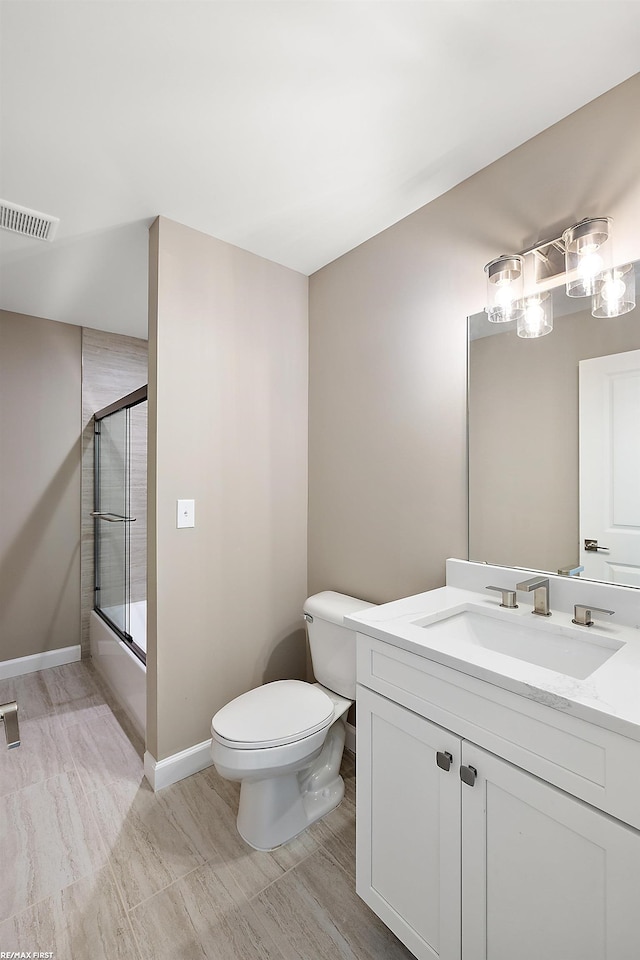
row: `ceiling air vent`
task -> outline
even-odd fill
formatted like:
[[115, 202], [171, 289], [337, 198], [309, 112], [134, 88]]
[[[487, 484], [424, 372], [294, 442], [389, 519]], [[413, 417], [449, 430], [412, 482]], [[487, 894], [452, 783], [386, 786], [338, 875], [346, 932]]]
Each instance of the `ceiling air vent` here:
[[59, 223], [59, 218], [38, 212], [4, 200], [0, 200], [0, 228], [29, 237], [49, 241], [53, 240]]

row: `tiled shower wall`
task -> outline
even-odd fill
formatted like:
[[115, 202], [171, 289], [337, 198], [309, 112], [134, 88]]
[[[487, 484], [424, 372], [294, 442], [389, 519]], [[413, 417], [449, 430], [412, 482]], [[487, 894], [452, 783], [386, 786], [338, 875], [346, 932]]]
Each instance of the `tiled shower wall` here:
[[[89, 619], [94, 601], [94, 523], [90, 516], [94, 500], [93, 413], [108, 405], [147, 383], [148, 355], [147, 341], [83, 327], [82, 336], [82, 508], [81, 531], [81, 640], [83, 657], [89, 656]], [[131, 600], [140, 600], [146, 598], [146, 438], [147, 428], [145, 404], [135, 409], [131, 421], [132, 468], [131, 473], [131, 507], [137, 519], [131, 526]]]

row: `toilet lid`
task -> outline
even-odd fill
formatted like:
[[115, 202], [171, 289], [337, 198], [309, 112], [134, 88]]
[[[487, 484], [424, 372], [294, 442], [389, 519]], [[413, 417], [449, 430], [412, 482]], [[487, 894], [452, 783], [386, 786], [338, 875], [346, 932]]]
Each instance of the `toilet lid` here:
[[305, 682], [293, 680], [271, 682], [249, 691], [233, 700], [216, 713], [212, 721], [212, 732], [218, 740], [238, 749], [254, 749], [282, 745], [311, 735], [329, 725], [334, 715], [334, 706], [330, 697], [315, 686]]

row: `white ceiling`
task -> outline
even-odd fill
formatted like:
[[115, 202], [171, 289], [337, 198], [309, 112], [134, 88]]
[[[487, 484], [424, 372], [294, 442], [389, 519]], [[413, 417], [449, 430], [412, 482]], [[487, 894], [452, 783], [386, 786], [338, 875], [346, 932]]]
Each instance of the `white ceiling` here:
[[53, 244], [0, 232], [2, 308], [139, 336], [146, 336], [147, 228], [158, 213], [308, 274], [384, 229], [640, 69], [640, 2], [512, 0], [508, 2], [308, 2], [156, 0], [2, 0], [0, 197], [61, 218]]

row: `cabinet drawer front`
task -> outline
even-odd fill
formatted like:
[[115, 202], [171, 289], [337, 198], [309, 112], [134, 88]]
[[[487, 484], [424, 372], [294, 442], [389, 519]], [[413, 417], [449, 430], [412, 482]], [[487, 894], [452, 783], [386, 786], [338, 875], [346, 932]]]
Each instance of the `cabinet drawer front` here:
[[595, 806], [609, 813], [640, 829], [640, 743], [565, 713], [378, 640], [358, 634], [358, 682], [405, 706]]

